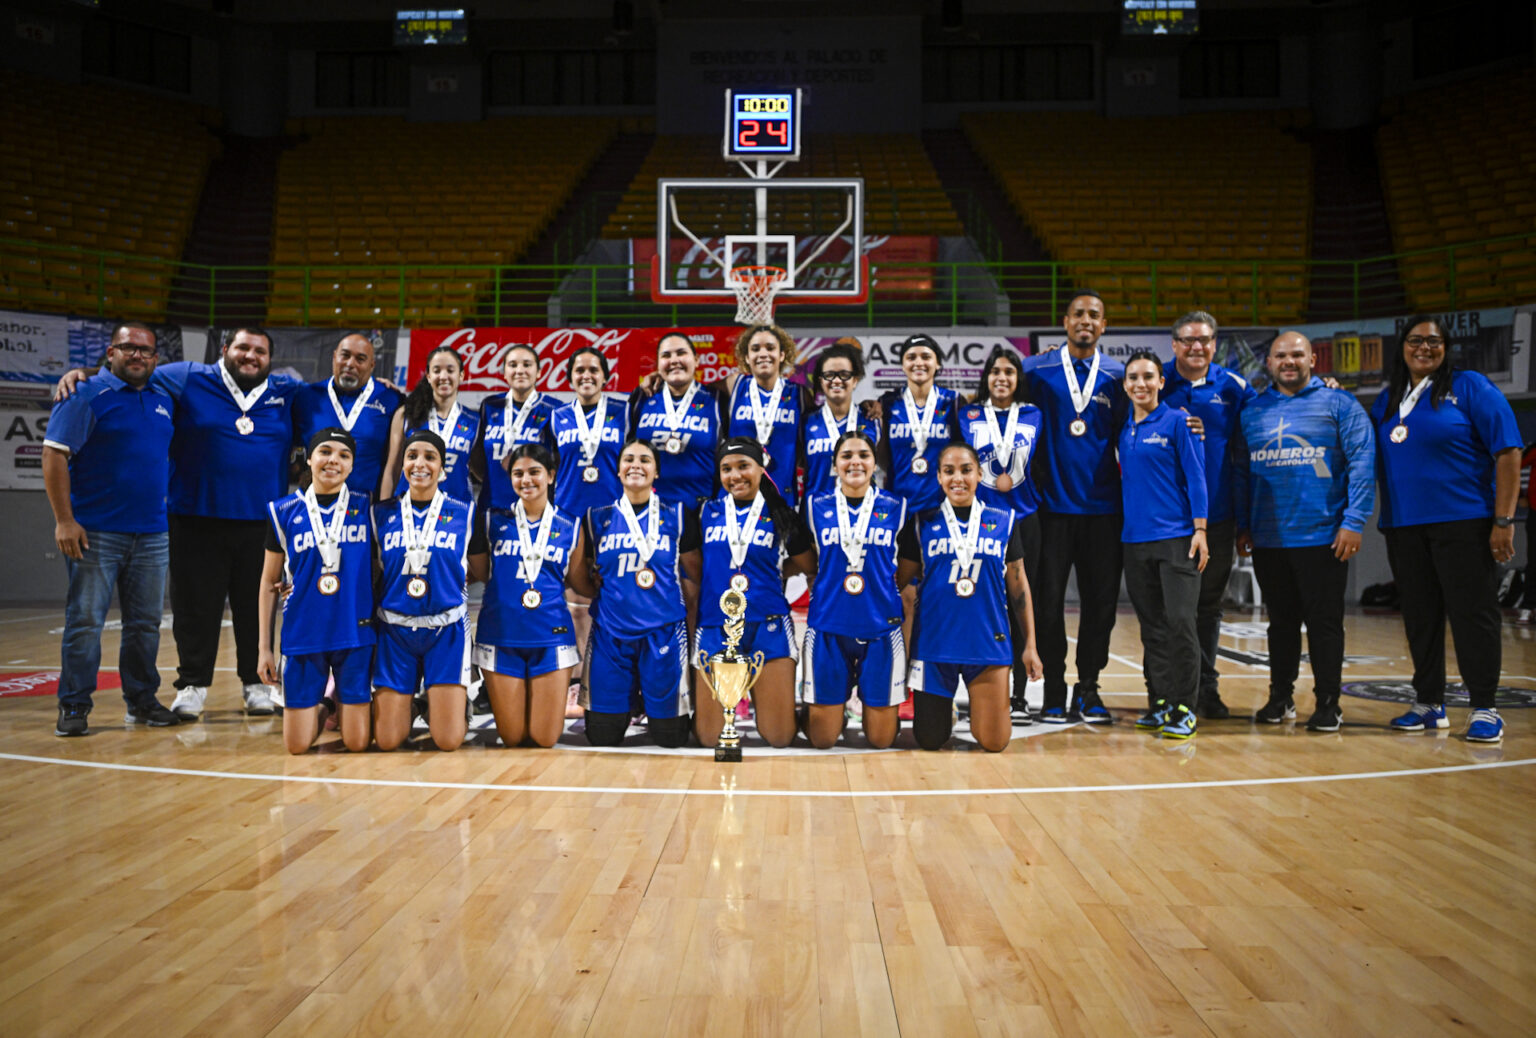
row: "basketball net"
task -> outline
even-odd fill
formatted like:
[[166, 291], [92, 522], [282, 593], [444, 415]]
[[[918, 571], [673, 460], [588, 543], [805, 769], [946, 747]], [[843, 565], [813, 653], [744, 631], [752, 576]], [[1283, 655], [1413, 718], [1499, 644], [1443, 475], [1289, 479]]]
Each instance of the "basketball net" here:
[[739, 325], [772, 324], [774, 298], [782, 287], [787, 276], [786, 269], [774, 266], [749, 265], [732, 268], [730, 281], [738, 300], [738, 308], [735, 319]]

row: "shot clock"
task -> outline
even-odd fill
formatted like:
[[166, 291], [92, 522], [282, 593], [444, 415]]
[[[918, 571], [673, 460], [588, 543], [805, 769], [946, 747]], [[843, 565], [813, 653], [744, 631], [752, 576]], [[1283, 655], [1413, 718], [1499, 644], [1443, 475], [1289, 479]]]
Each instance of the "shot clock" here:
[[801, 91], [797, 89], [780, 91], [726, 91], [723, 155], [727, 160], [743, 161], [764, 160], [795, 161], [799, 158]]

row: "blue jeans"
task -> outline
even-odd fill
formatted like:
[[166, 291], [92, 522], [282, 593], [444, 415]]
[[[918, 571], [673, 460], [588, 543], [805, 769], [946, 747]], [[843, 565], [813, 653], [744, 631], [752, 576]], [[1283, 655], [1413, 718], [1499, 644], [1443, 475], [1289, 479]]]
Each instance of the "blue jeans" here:
[[87, 531], [89, 547], [82, 560], [66, 559], [69, 576], [59, 689], [60, 702], [90, 706], [101, 661], [101, 633], [115, 587], [121, 608], [122, 626], [119, 666], [123, 697], [130, 704], [145, 702], [154, 697], [161, 683], [156, 663], [168, 560], [168, 540], [166, 532], [135, 534]]

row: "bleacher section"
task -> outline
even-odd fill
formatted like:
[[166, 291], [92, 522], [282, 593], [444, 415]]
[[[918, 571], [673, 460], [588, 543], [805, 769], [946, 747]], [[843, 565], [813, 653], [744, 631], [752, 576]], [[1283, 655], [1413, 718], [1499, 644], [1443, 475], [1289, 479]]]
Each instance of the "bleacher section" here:
[[[957, 236], [965, 233], [917, 135], [893, 134], [830, 134], [808, 136], [802, 146], [803, 161], [786, 167], [781, 177], [862, 177], [865, 181], [865, 232], [872, 234], [935, 236]], [[719, 135], [659, 137], [602, 232], [604, 238], [654, 237], [656, 229], [656, 180], [663, 177], [745, 177], [738, 165], [722, 160]], [[813, 228], [809, 222], [797, 223], [792, 213], [779, 209], [773, 213], [773, 231], [787, 233], [809, 233]], [[681, 214], [695, 231], [718, 231], [704, 212]], [[795, 200], [785, 194], [769, 195], [775, 204], [793, 204]]]
[[[459, 325], [493, 284], [495, 266], [516, 262], [533, 244], [616, 133], [618, 120], [597, 117], [507, 118], [469, 124], [422, 124], [395, 118], [294, 119], [288, 131], [308, 138], [284, 154], [279, 170], [273, 261], [277, 266], [266, 319], [273, 325], [397, 323], [402, 293], [400, 265], [404, 265], [404, 325]], [[305, 309], [306, 276], [308, 269], [309, 308]]]
[[[9, 70], [0, 72], [0, 119], [6, 141], [5, 164], [0, 170], [0, 237], [40, 243], [0, 246], [0, 307], [157, 320], [164, 317], [170, 286], [169, 265], [180, 259], [209, 163], [219, 147], [206, 125], [216, 117], [208, 110], [193, 105], [117, 89], [36, 79]], [[65, 250], [106, 250], [129, 255], [101, 261]]]
[[[1066, 285], [1094, 288], [1104, 296], [1112, 325], [1157, 325], [1197, 307], [1244, 323], [1255, 316], [1262, 323], [1299, 322], [1305, 315], [1312, 174], [1310, 148], [1285, 131], [1305, 121], [1305, 112], [1218, 113], [1116, 121], [1085, 112], [986, 113], [964, 115], [961, 125], [1023, 219], [1056, 260], [1068, 265], [1061, 271]], [[1150, 260], [1157, 260], [1155, 310]]]
[[1512, 305], [1536, 300], [1536, 266], [1530, 255], [1536, 244], [1536, 70], [1526, 69], [1406, 95], [1385, 106], [1386, 123], [1377, 132], [1377, 145], [1395, 249], [1400, 253], [1497, 238], [1510, 239], [1455, 251], [1454, 266], [1444, 250], [1400, 257], [1398, 270], [1414, 310]]

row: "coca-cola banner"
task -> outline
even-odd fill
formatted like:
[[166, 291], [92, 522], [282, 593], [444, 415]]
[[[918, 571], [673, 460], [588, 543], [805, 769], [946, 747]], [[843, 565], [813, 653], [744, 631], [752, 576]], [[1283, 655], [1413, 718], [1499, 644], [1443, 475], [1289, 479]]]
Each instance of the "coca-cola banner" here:
[[470, 402], [507, 388], [501, 374], [501, 360], [508, 345], [522, 343], [531, 345], [540, 358], [539, 390], [569, 397], [571, 392], [567, 376], [568, 361], [577, 349], [590, 345], [600, 350], [609, 359], [610, 377], [605, 388], [611, 392], [629, 393], [645, 375], [655, 370], [656, 347], [662, 337], [675, 331], [689, 336], [698, 355], [698, 378], [705, 383], [720, 381], [735, 365], [733, 347], [740, 330], [734, 327], [646, 328], [483, 328], [419, 329], [409, 332], [408, 360], [405, 366], [405, 386], [414, 385], [424, 372], [428, 355], [439, 346], [447, 345], [458, 353], [466, 365], [461, 390]]
[[[934, 274], [932, 266], [908, 266], [908, 264], [933, 264], [938, 254], [938, 238], [931, 236], [865, 235], [864, 250], [872, 266], [873, 292], [881, 298], [924, 298], [933, 292]], [[685, 239], [673, 239], [669, 244], [672, 289], [679, 290], [720, 289], [723, 284], [723, 273], [716, 258], [724, 247], [724, 237], [700, 238], [705, 248]], [[820, 290], [849, 288], [848, 259], [853, 246], [849, 239], [842, 237], [834, 239], [819, 256], [815, 268], [797, 274], [797, 288]], [[634, 273], [632, 286], [635, 296], [650, 299], [651, 260], [658, 252], [655, 238], [630, 239], [630, 251]], [[751, 246], [739, 245], [735, 256], [730, 257], [733, 266], [756, 262]], [[800, 241], [800, 253], [807, 256], [822, 244], [823, 238], [807, 238]]]

